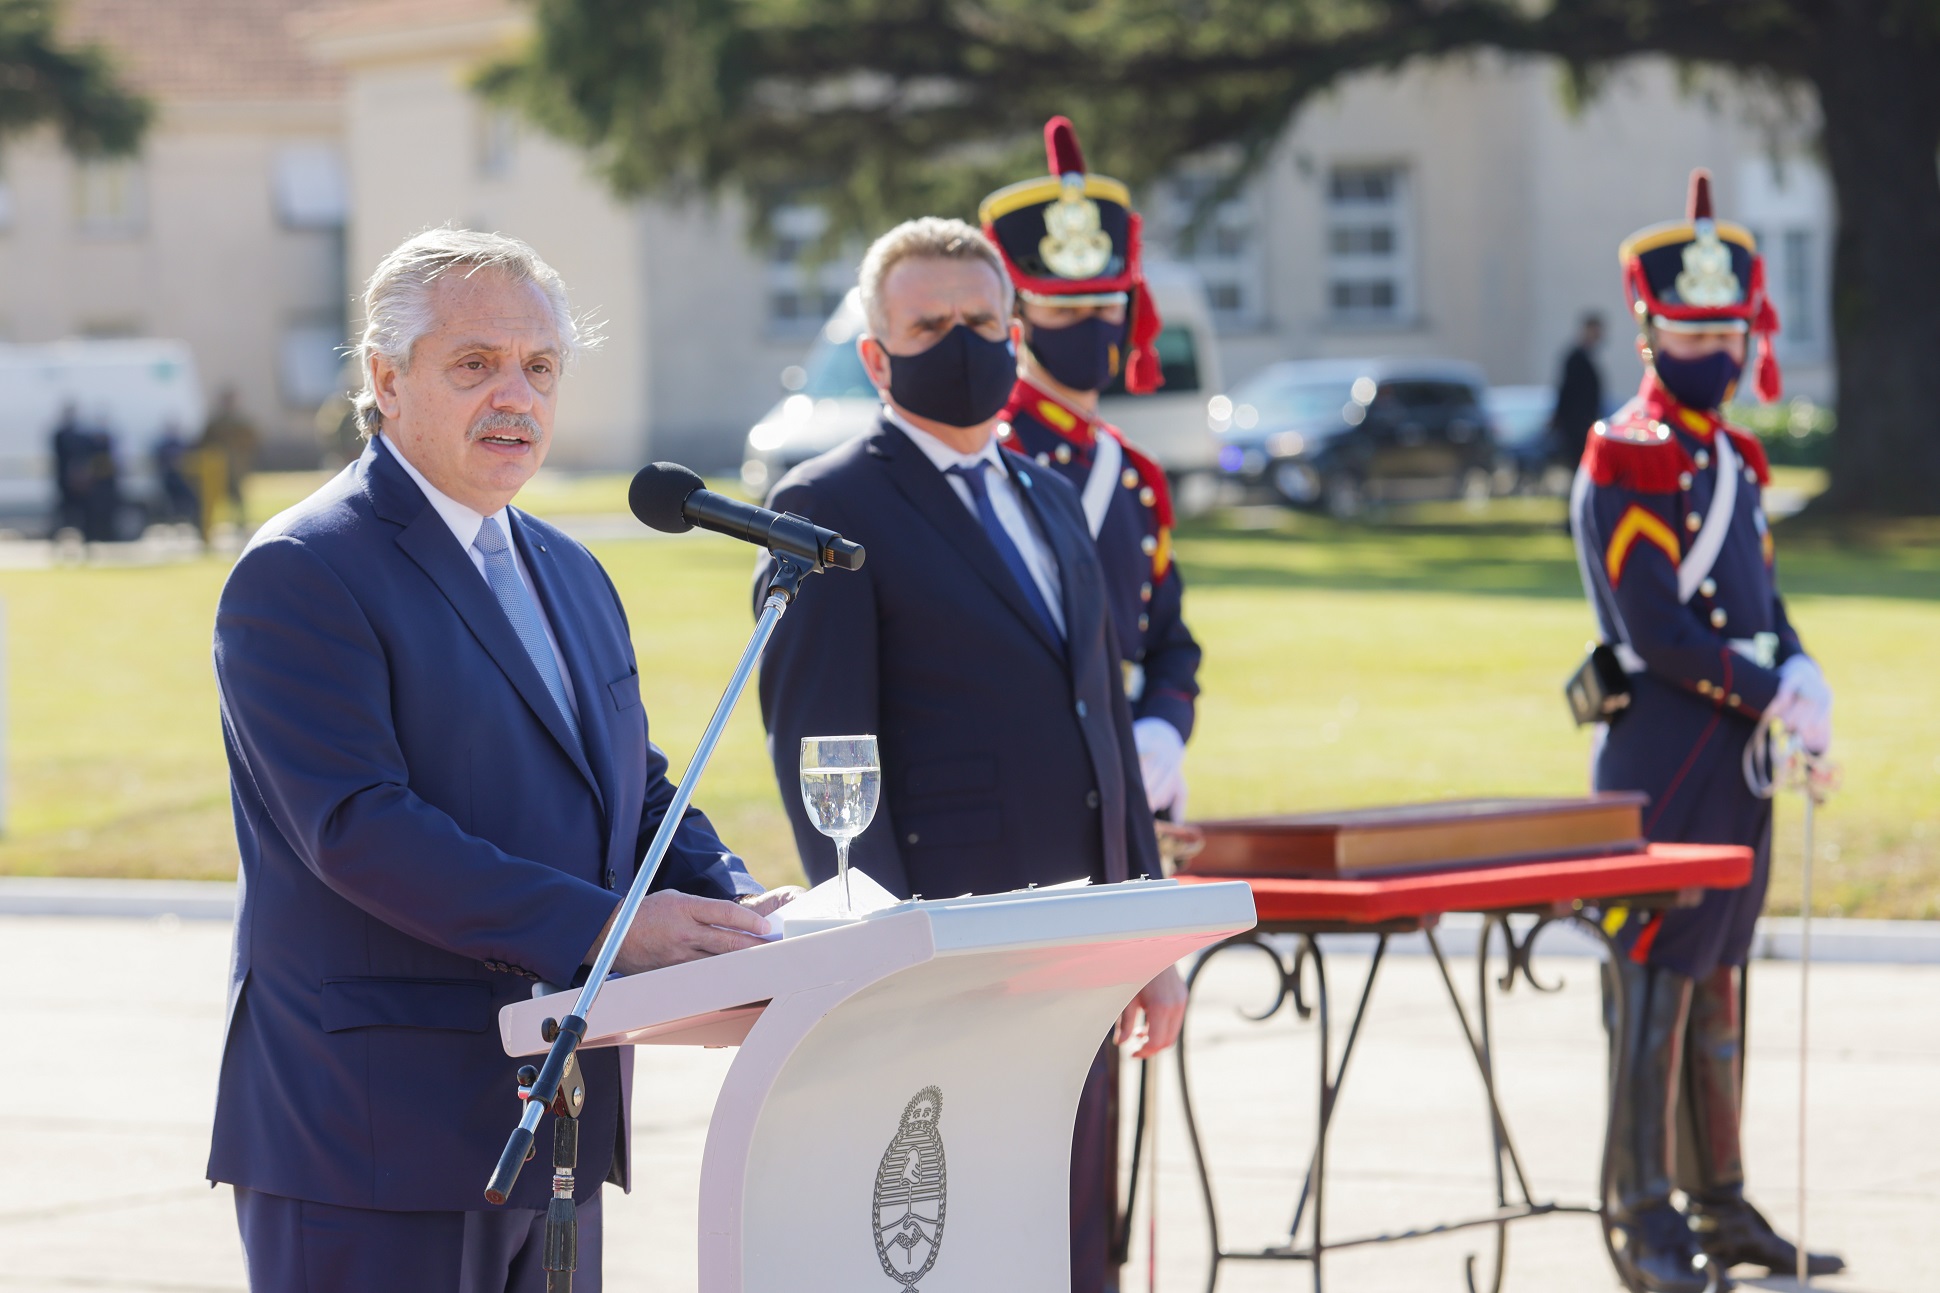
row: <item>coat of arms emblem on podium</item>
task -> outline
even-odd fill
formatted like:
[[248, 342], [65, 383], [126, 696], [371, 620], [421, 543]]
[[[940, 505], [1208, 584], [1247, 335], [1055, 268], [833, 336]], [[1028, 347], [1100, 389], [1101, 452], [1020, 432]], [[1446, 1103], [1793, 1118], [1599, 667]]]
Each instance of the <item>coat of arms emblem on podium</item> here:
[[927, 1086], [910, 1099], [880, 1163], [875, 1181], [873, 1200], [874, 1242], [885, 1274], [912, 1292], [934, 1266], [939, 1254], [946, 1208], [946, 1170], [944, 1149], [939, 1129], [942, 1096], [937, 1086]]

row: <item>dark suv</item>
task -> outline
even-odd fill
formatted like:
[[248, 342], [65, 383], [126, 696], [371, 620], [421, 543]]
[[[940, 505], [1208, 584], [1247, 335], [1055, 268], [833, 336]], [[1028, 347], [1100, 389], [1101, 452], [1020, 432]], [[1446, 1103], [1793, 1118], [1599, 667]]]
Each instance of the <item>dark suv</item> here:
[[1209, 424], [1220, 444], [1220, 466], [1226, 478], [1299, 507], [1321, 508], [1341, 518], [1358, 515], [1369, 503], [1408, 502], [1462, 497], [1481, 502], [1491, 496], [1497, 452], [1491, 421], [1484, 404], [1486, 381], [1480, 368], [1460, 361], [1378, 359], [1290, 361], [1274, 364], [1208, 403]]

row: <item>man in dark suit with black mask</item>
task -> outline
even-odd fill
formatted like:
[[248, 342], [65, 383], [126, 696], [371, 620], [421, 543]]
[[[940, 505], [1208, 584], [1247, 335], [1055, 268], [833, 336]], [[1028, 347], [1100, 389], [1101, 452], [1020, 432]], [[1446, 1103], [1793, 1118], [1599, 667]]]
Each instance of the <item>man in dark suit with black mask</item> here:
[[[857, 575], [819, 587], [783, 620], [762, 661], [760, 695], [778, 780], [810, 878], [823, 881], [835, 871], [833, 847], [810, 824], [797, 791], [801, 737], [870, 732], [879, 738], [884, 794], [875, 824], [852, 844], [851, 863], [898, 895], [954, 896], [1087, 879], [1102, 884], [1161, 874], [1100, 567], [1076, 491], [1054, 473], [1000, 448], [993, 433], [1015, 377], [1011, 287], [995, 247], [964, 222], [927, 218], [900, 225], [873, 244], [861, 267], [860, 290], [868, 326], [858, 351], [885, 404], [878, 428], [788, 473], [768, 505], [808, 516], [868, 546], [869, 562]], [[1073, 1159], [1073, 1288], [1085, 1293], [1112, 1287], [1116, 1122], [1106, 1052], [1094, 1068], [1078, 1113]], [[1183, 983], [1168, 969], [1125, 1011], [1115, 1041], [1139, 1036], [1138, 1056], [1156, 1053], [1175, 1041], [1184, 1009]]]

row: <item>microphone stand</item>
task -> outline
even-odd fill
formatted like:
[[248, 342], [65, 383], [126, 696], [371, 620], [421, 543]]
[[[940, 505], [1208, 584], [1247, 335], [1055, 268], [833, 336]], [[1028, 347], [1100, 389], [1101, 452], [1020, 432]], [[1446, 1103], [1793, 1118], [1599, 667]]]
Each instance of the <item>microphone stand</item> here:
[[548, 1110], [555, 1115], [553, 1191], [548, 1204], [544, 1248], [547, 1293], [569, 1293], [577, 1259], [577, 1220], [573, 1195], [580, 1113], [585, 1103], [585, 1090], [575, 1052], [587, 1032], [588, 1018], [638, 910], [647, 895], [729, 719], [783, 613], [793, 601], [804, 578], [825, 566], [790, 554], [770, 552], [774, 564], [757, 624], [653, 839], [570, 1012], [558, 1021], [547, 1019], [542, 1027], [551, 1048], [539, 1069], [524, 1065], [517, 1076], [523, 1112], [499, 1159], [484, 1194], [494, 1206], [505, 1203], [525, 1162], [533, 1156], [538, 1128]]

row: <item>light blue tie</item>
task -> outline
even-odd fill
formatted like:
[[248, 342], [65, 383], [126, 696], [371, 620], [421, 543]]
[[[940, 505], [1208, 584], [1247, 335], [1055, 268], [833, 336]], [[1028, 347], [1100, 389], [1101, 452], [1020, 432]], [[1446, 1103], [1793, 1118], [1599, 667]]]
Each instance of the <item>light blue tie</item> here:
[[562, 714], [577, 743], [583, 743], [576, 714], [568, 700], [558, 660], [539, 621], [537, 607], [518, 574], [504, 532], [497, 521], [488, 517], [480, 528], [472, 546], [483, 555], [486, 579], [520, 641]]

